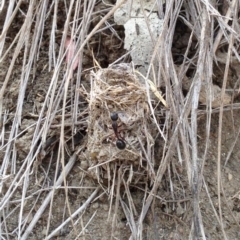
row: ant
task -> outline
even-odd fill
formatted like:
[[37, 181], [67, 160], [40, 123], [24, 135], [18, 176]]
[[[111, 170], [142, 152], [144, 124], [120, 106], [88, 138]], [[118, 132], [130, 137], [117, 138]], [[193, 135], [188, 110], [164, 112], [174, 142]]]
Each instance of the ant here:
[[118, 113], [114, 112], [113, 111], [110, 115], [112, 122], [112, 127], [114, 131], [115, 135], [117, 139], [116, 144], [117, 147], [121, 150], [125, 149], [126, 145], [126, 144], [123, 140], [121, 136], [119, 135], [118, 130], [118, 126], [117, 122], [118, 118]]

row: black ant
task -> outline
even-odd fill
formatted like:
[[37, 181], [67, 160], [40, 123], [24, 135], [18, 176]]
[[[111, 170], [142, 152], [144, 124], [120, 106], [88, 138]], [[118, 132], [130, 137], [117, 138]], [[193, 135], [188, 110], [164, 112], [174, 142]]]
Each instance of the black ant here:
[[118, 126], [117, 122], [118, 118], [118, 113], [114, 112], [113, 111], [110, 115], [112, 122], [112, 127], [114, 131], [115, 135], [117, 139], [116, 144], [117, 147], [121, 150], [125, 149], [126, 145], [126, 144], [123, 140], [121, 136], [119, 135], [118, 130]]

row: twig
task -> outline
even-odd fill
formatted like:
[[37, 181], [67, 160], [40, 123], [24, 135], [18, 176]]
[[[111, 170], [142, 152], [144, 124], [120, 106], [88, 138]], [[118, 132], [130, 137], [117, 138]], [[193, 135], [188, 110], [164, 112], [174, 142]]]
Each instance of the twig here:
[[53, 237], [68, 223], [79, 214], [85, 210], [97, 194], [100, 188], [101, 187], [97, 187], [94, 191], [89, 197], [83, 205], [77, 210], [68, 218], [58, 227], [49, 235], [44, 239], [46, 240], [51, 239]]
[[[55, 192], [55, 189], [53, 189], [47, 196], [38, 210], [35, 215], [31, 222], [20, 239], [24, 240], [28, 239], [29, 234], [31, 233], [34, 227], [40, 218], [43, 212], [44, 212]], [[74, 154], [70, 159], [69, 161], [65, 167], [62, 171], [62, 173], [57, 180], [56, 183], [55, 187], [57, 187], [61, 185], [64, 179], [64, 175], [67, 176], [72, 168], [76, 160], [76, 154]]]

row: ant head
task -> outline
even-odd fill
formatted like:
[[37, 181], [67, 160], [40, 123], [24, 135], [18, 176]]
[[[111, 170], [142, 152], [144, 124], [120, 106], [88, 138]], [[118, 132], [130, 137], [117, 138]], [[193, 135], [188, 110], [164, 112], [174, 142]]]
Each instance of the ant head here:
[[112, 112], [110, 115], [112, 121], [117, 121], [118, 117], [118, 113], [116, 112]]
[[116, 144], [117, 148], [121, 150], [125, 149], [126, 145], [124, 141], [120, 139], [117, 139]]

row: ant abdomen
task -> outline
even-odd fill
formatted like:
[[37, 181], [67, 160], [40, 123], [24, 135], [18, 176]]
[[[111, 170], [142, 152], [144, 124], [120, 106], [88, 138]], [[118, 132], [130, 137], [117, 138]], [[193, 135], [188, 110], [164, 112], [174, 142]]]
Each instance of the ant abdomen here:
[[124, 141], [120, 139], [117, 139], [116, 144], [116, 146], [119, 147], [117, 148], [121, 150], [125, 149], [126, 145]]

